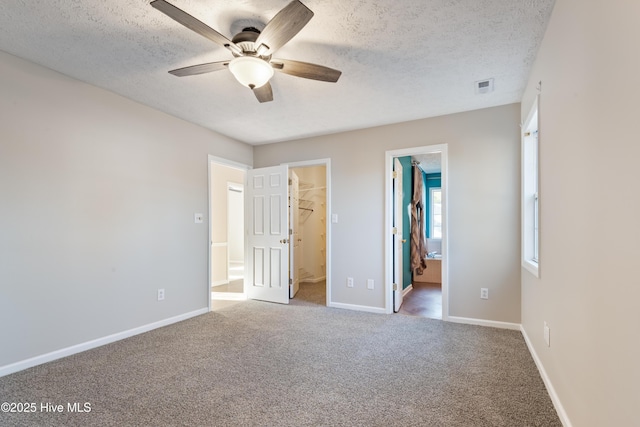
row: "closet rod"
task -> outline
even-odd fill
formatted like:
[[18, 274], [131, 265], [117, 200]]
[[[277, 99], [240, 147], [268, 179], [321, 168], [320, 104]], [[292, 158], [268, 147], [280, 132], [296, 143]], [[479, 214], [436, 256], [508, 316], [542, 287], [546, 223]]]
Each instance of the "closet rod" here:
[[299, 207], [299, 209], [306, 210], [313, 212], [314, 210], [309, 208]]

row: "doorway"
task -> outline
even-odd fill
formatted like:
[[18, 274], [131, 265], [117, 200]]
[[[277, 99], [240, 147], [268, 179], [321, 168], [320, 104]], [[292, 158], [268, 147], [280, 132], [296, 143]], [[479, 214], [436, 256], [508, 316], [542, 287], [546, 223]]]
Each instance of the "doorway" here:
[[209, 156], [209, 230], [210, 244], [209, 267], [209, 303], [211, 309], [211, 300], [218, 301], [246, 300], [246, 295], [244, 291], [245, 249], [244, 216], [244, 186], [247, 166], [235, 163], [227, 160]]
[[[331, 260], [330, 255], [331, 239], [329, 222], [326, 218], [330, 210], [330, 159], [323, 159], [298, 162], [273, 168], [252, 169], [248, 166], [209, 155], [210, 254], [209, 259], [209, 309], [217, 309], [250, 298], [271, 301], [275, 299], [258, 295], [251, 291], [258, 286], [264, 289], [267, 282], [269, 287], [284, 287], [288, 262], [275, 269], [273, 254], [280, 253], [278, 259], [285, 260], [284, 250], [288, 251], [290, 237], [285, 230], [289, 229], [287, 222], [289, 217], [293, 217], [286, 208], [287, 192], [273, 198], [269, 196], [256, 205], [254, 200], [257, 181], [265, 183], [264, 179], [269, 175], [269, 187], [273, 189], [276, 182], [285, 182], [289, 165], [303, 176], [301, 213], [299, 219], [303, 224], [302, 230], [296, 238], [302, 243], [296, 251], [292, 251], [293, 258], [299, 258], [300, 267], [294, 267], [295, 271], [301, 273], [303, 284], [313, 283], [317, 290], [311, 298], [305, 296], [304, 292], [299, 294], [295, 301], [305, 304], [312, 300], [313, 304], [329, 305], [331, 300], [330, 283]], [[255, 249], [254, 234], [278, 236], [278, 244], [268, 251]], [[270, 220], [254, 220], [257, 211], [265, 213], [286, 212], [283, 223], [278, 225]], [[233, 231], [238, 229], [238, 222], [243, 224], [244, 240], [235, 244], [232, 240]], [[268, 233], [255, 233], [256, 226], [269, 226]], [[244, 260], [237, 259], [238, 247], [243, 247]], [[305, 260], [305, 255], [313, 252], [317, 255], [313, 261]], [[278, 302], [288, 303], [290, 297], [281, 298], [278, 291]], [[277, 170], [283, 167], [284, 179], [277, 177]], [[269, 257], [255, 258], [262, 252], [269, 252]], [[276, 200], [284, 200], [285, 204], [277, 208]], [[244, 275], [240, 287], [238, 281], [240, 275]], [[238, 203], [243, 198], [244, 204]], [[262, 203], [271, 199], [268, 204]]]
[[[386, 307], [388, 314], [393, 311], [401, 313], [446, 320], [448, 316], [448, 302], [447, 211], [446, 207], [447, 181], [447, 144], [434, 145], [386, 152], [386, 221], [387, 227], [385, 253], [387, 288], [387, 298]], [[417, 268], [411, 268], [411, 251], [410, 246], [413, 238], [414, 251], [418, 243], [418, 235], [422, 237], [424, 263]], [[412, 220], [419, 230], [411, 231]], [[418, 209], [411, 209], [419, 201]], [[415, 181], [420, 181], [418, 186], [414, 186]]]
[[[331, 300], [330, 266], [331, 258], [330, 252], [331, 242], [330, 228], [326, 219], [330, 210], [330, 158], [254, 169], [247, 171], [245, 220], [246, 240], [245, 251], [246, 255], [245, 290], [247, 298], [284, 304], [290, 303], [292, 293], [295, 293], [296, 276], [300, 272], [296, 262], [294, 242], [298, 243], [299, 233], [292, 229], [298, 216], [291, 214], [291, 210], [297, 211], [290, 202], [298, 204], [300, 196], [296, 197], [295, 187], [299, 180], [295, 172], [290, 173], [290, 169], [303, 168], [299, 171], [303, 179], [303, 194], [309, 191], [321, 191], [324, 196], [318, 207], [299, 210], [309, 212], [314, 211], [322, 223], [319, 238], [323, 239], [324, 249], [320, 251], [325, 261], [318, 264], [324, 273], [325, 289], [324, 305], [329, 305]], [[317, 185], [305, 187], [306, 172], [304, 167], [321, 166], [314, 171], [324, 172], [324, 186], [321, 178]], [[294, 184], [293, 198], [290, 197], [291, 191], [287, 183], [288, 179]], [[306, 200], [304, 194], [302, 204], [304, 209]], [[322, 277], [313, 276], [320, 281]], [[305, 242], [304, 247], [310, 246]]]
[[294, 259], [291, 265], [295, 270], [291, 276], [298, 282], [295, 293], [292, 298], [297, 302], [313, 305], [327, 305], [327, 206], [327, 166], [323, 164], [290, 167], [290, 173], [297, 178], [297, 198], [294, 209], [291, 214], [296, 232], [292, 237], [291, 248]]

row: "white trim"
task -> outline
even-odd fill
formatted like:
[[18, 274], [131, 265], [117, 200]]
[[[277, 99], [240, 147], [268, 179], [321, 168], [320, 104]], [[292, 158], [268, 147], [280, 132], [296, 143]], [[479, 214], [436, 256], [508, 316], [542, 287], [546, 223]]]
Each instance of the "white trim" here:
[[520, 330], [524, 338], [525, 342], [536, 365], [552, 401], [552, 402], [560, 420], [565, 427], [572, 427], [572, 424], [548, 375], [541, 360], [538, 356], [531, 341], [530, 340], [523, 326], [521, 324]]
[[325, 178], [326, 184], [325, 199], [325, 219], [325, 246], [326, 250], [325, 255], [326, 262], [325, 267], [326, 293], [326, 306], [332, 306], [331, 297], [331, 278], [332, 252], [331, 248], [332, 244], [331, 231], [331, 195], [331, 158], [322, 158], [320, 159], [284, 163], [290, 168], [316, 166], [325, 166]]
[[300, 283], [316, 283], [326, 280], [326, 276], [320, 276], [322, 277], [312, 278], [308, 278], [300, 281]]
[[413, 290], [413, 287], [411, 283], [408, 287], [403, 290], [403, 298], [410, 292]]
[[521, 325], [517, 323], [504, 322], [500, 321], [496, 321], [481, 319], [460, 317], [454, 316], [448, 316], [447, 321], [454, 323], [457, 323], [474, 325], [490, 327], [513, 330], [521, 330]]
[[524, 268], [532, 274], [537, 278], [539, 278], [539, 268], [538, 263], [531, 260], [527, 260], [523, 259], [521, 264], [523, 268]]
[[145, 325], [92, 340], [61, 349], [14, 363], [0, 367], [0, 377], [4, 376], [36, 366], [108, 344], [162, 327], [188, 319], [199, 315], [206, 314], [209, 310], [205, 308], [197, 310]]
[[380, 314], [387, 314], [385, 308], [374, 307], [357, 305], [352, 304], [340, 303], [333, 302], [328, 305], [328, 307], [344, 309], [373, 313]]
[[442, 237], [441, 241], [442, 263], [442, 320], [447, 321], [449, 308], [448, 253], [448, 150], [448, 143], [386, 151], [385, 155], [385, 226], [384, 230], [385, 246], [385, 312], [391, 314], [393, 310], [393, 272], [392, 266], [393, 242], [391, 231], [392, 227], [392, 182], [393, 158], [418, 154], [441, 153], [441, 179], [442, 199]]
[[243, 301], [247, 301], [247, 293], [231, 292], [211, 292], [211, 300], [226, 300]]
[[234, 161], [224, 158], [212, 155], [208, 155], [208, 159], [209, 163], [213, 162], [230, 167], [246, 171], [253, 168], [250, 165]]
[[[207, 196], [208, 202], [207, 208], [208, 216], [208, 234], [207, 238], [209, 243], [208, 254], [208, 277], [205, 296], [207, 297], [208, 311], [212, 310], [210, 293], [211, 291], [211, 281], [212, 277], [211, 264], [211, 258], [212, 256], [211, 249], [215, 244], [211, 241], [212, 231], [211, 198], [211, 167], [212, 163], [234, 168], [239, 169], [245, 172], [245, 178], [246, 176], [246, 171], [253, 168], [249, 165], [241, 163], [208, 154], [207, 168], [208, 166], [208, 179], [207, 183], [208, 197]], [[247, 245], [246, 238], [246, 232], [245, 235], [245, 250]]]

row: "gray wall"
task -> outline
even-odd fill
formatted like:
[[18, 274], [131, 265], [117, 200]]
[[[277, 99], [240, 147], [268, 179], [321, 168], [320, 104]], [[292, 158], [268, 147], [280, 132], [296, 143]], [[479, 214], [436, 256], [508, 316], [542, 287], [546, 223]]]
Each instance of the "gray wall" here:
[[[498, 321], [520, 323], [520, 269], [519, 265], [520, 235], [519, 185], [520, 181], [520, 141], [519, 136], [520, 104], [505, 106], [295, 141], [257, 146], [254, 150], [254, 166], [260, 167], [290, 162], [331, 157], [332, 211], [339, 215], [339, 222], [332, 225], [332, 302], [380, 308], [385, 307], [384, 274], [384, 167], [385, 151], [397, 149], [445, 143], [449, 145], [449, 208], [450, 308], [449, 315]], [[479, 298], [481, 286], [490, 288], [490, 300], [483, 300]], [[366, 280], [370, 278], [375, 279], [375, 290], [366, 289]], [[355, 288], [346, 288], [347, 276], [355, 278]]]
[[[194, 224], [194, 212], [208, 213], [207, 155], [212, 154], [249, 164], [253, 161], [251, 147], [4, 53], [0, 52], [0, 318], [1, 366], [207, 307], [208, 224]], [[166, 289], [166, 301], [156, 301], [158, 287]]]
[[[540, 279], [522, 269], [522, 324], [570, 422], [573, 426], [638, 426], [638, 407], [640, 401], [640, 346], [638, 339], [640, 289], [637, 268], [640, 257], [640, 167], [640, 139], [638, 135], [640, 57], [638, 53], [640, 2], [630, 1], [558, 0], [541, 47], [522, 102], [522, 119], [526, 116], [537, 93], [536, 86], [542, 80], [539, 110], [540, 114]], [[543, 321], [548, 321], [551, 331], [551, 347], [543, 342]]]

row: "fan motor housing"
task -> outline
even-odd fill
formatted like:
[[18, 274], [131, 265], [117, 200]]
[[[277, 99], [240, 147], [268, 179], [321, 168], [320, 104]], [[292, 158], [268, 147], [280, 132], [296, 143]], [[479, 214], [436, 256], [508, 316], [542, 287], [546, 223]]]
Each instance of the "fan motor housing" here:
[[[234, 44], [241, 48], [245, 56], [255, 56], [268, 61], [271, 59], [271, 55], [258, 55], [256, 51], [258, 46], [257, 47], [255, 43], [261, 31], [254, 27], [245, 27], [242, 31], [234, 36], [232, 40]], [[237, 57], [242, 55], [232, 52], [233, 55]]]
[[257, 28], [253, 27], [245, 27], [241, 32], [237, 34], [233, 37], [232, 41], [236, 44], [244, 42], [250, 42], [255, 43], [260, 32]]

